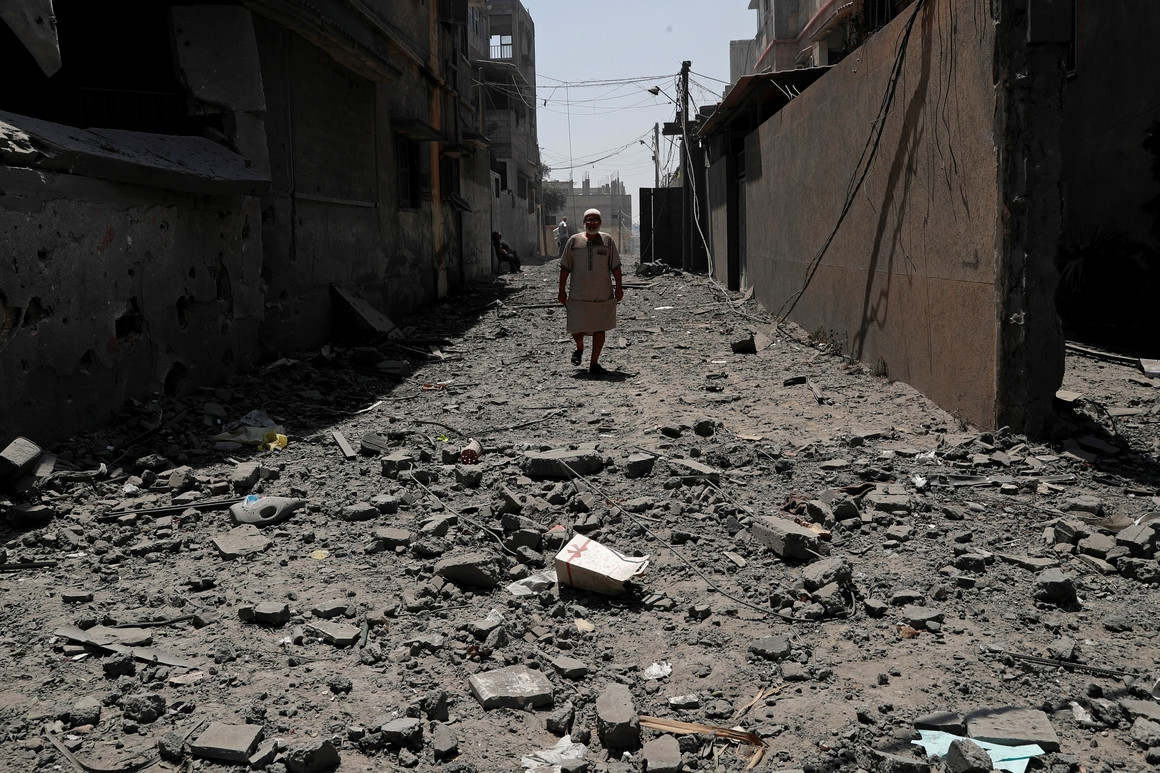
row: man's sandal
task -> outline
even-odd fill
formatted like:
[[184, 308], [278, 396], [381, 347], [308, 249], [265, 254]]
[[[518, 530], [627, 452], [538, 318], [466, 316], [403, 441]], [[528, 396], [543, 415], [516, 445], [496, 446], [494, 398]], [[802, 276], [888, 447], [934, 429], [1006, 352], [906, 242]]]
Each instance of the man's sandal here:
[[593, 375], [602, 375], [608, 372], [604, 367], [597, 363], [590, 363], [589, 373]]
[[571, 364], [574, 366], [579, 366], [581, 363], [583, 355], [583, 349], [577, 349], [572, 353], [571, 358]]

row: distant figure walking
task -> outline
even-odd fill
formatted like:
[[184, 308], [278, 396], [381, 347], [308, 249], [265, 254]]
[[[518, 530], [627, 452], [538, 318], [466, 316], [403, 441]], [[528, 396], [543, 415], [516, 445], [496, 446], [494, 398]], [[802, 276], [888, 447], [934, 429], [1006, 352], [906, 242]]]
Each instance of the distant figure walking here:
[[557, 227], [557, 236], [558, 250], [561, 252], [570, 235], [570, 230], [568, 225], [566, 215], [561, 220]]
[[580, 366], [584, 352], [584, 336], [592, 337], [589, 373], [597, 376], [607, 372], [599, 362], [607, 331], [616, 327], [616, 306], [623, 298], [621, 263], [616, 245], [610, 235], [599, 230], [602, 220], [600, 212], [590, 208], [584, 214], [585, 231], [568, 238], [561, 255], [558, 300], [567, 310], [567, 330], [573, 337], [576, 347], [571, 356], [571, 365]]

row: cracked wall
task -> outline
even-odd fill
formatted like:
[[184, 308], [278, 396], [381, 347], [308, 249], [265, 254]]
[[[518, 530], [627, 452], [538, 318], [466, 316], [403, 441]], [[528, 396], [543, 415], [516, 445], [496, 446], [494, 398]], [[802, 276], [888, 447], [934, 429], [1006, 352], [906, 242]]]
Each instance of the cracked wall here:
[[0, 382], [0, 438], [23, 434], [43, 444], [108, 422], [129, 399], [146, 399], [153, 393], [179, 394], [194, 383], [214, 383], [256, 361], [262, 310], [260, 287], [261, 255], [257, 203], [247, 197], [196, 197], [100, 180], [0, 166], [0, 241], [6, 245], [0, 267], [0, 352], [6, 375]]

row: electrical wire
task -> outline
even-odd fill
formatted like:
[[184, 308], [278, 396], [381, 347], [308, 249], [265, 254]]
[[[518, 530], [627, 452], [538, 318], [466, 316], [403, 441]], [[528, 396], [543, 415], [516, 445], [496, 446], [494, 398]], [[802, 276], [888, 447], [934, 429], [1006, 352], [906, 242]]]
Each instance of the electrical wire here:
[[901, 41], [896, 52], [888, 82], [881, 101], [879, 110], [847, 186], [844, 202], [834, 227], [806, 267], [806, 276], [801, 288], [787, 298], [775, 315], [779, 326], [787, 319], [812, 281], [824, 257], [853, 205], [857, 192], [861, 187], [877, 154], [887, 115], [892, 105], [914, 24], [926, 0], [916, 0], [913, 11], [901, 34]]

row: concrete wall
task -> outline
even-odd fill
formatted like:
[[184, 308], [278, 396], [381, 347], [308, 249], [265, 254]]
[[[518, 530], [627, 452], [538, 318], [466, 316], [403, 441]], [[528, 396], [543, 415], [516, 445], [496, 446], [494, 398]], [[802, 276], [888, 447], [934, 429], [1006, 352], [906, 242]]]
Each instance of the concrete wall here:
[[[1045, 172], [1038, 180], [1016, 179], [1012, 171], [1040, 161], [1034, 139], [1011, 140], [1043, 117], [1058, 119], [1057, 103], [1036, 114], [1027, 100], [1013, 104], [1009, 83], [1038, 66], [1018, 44], [1017, 21], [1025, 4], [1017, 0], [987, 5], [968, 0], [928, 0], [921, 4], [907, 42], [904, 37], [909, 9], [746, 138], [746, 272], [757, 297], [770, 311], [786, 313], [809, 332], [820, 331], [873, 369], [912, 384], [963, 420], [984, 426], [1008, 423], [1033, 430], [1042, 427], [1061, 368], [1062, 352], [1051, 304], [1050, 256], [1041, 249], [1060, 195]], [[1040, 209], [1033, 213], [1009, 205], [1024, 201], [1033, 188]], [[877, 118], [889, 88], [894, 94], [884, 121]], [[895, 78], [894, 68], [905, 40], [908, 44]]]
[[24, 434], [44, 444], [107, 423], [129, 398], [146, 400], [151, 393], [182, 393], [197, 383], [214, 383], [224, 374], [242, 371], [258, 360], [258, 330], [262, 320], [260, 215], [254, 198], [193, 196], [122, 183], [0, 166], [0, 237], [6, 258], [0, 262], [0, 317], [12, 324], [0, 326], [0, 358], [4, 373], [0, 381], [0, 439]]

